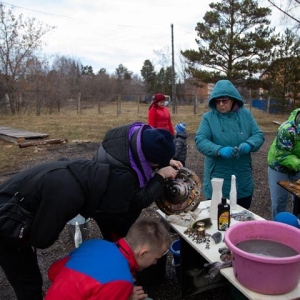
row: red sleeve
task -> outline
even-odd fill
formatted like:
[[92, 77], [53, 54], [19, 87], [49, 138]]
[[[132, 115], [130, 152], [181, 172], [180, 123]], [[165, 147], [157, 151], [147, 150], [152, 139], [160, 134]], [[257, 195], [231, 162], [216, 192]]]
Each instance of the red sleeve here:
[[127, 299], [131, 296], [133, 289], [133, 284], [127, 281], [117, 281], [119, 280], [102, 285], [98, 292], [94, 291], [93, 296], [90, 298], [93, 300], [103, 299], [108, 300], [129, 300]]
[[48, 271], [48, 277], [51, 282], [53, 282], [54, 281], [56, 277], [67, 262], [68, 261], [70, 257], [68, 256], [65, 257], [54, 262], [50, 267]]
[[171, 117], [169, 117], [169, 130], [173, 136], [175, 133], [174, 128], [171, 121]]
[[169, 110], [168, 108], [165, 108], [166, 113], [167, 111], [168, 119], [168, 124], [169, 130], [173, 136], [175, 133], [174, 128], [172, 124], [170, 111]]
[[155, 128], [156, 126], [156, 112], [154, 108], [151, 108], [148, 112], [148, 124]]

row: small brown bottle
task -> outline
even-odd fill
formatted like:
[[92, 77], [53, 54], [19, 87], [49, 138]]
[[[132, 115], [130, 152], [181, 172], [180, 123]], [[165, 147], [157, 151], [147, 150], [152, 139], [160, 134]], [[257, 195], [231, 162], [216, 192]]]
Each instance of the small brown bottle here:
[[227, 199], [223, 197], [222, 196], [221, 203], [218, 204], [218, 217], [217, 221], [218, 225], [218, 230], [221, 231], [226, 231], [227, 227], [228, 229], [230, 225], [230, 206], [227, 202]]

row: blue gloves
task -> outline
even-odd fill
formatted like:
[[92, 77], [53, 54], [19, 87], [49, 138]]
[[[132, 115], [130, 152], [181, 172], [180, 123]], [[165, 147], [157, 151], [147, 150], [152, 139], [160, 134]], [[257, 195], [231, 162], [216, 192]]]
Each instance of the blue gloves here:
[[240, 144], [239, 147], [231, 147], [229, 146], [221, 148], [218, 152], [219, 155], [224, 158], [237, 158], [243, 155], [250, 153], [251, 149], [251, 145], [245, 142]]
[[241, 156], [247, 154], [251, 151], [251, 147], [250, 144], [246, 143], [241, 143], [238, 148], [238, 156]]
[[227, 146], [228, 147], [224, 147], [219, 150], [219, 155], [224, 158], [232, 158], [236, 156], [236, 154], [237, 150], [235, 148]]

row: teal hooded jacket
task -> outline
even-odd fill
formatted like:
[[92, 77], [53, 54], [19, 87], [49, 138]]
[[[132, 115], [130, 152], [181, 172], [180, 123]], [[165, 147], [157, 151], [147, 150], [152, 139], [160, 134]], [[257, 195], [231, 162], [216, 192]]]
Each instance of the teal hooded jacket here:
[[[195, 142], [197, 150], [205, 156], [204, 167], [204, 171], [203, 192], [206, 199], [211, 199], [212, 191], [211, 178], [223, 178], [224, 180], [222, 191], [224, 197], [229, 198], [231, 182], [231, 175], [236, 175], [237, 195], [238, 199], [253, 195], [254, 184], [252, 174], [252, 162], [250, 153], [258, 151], [264, 141], [264, 135], [254, 118], [249, 110], [243, 107], [244, 103], [240, 94], [231, 82], [227, 80], [219, 80], [216, 84], [209, 98], [209, 106], [211, 110], [203, 115], [195, 137]], [[227, 146], [236, 147], [245, 142], [251, 146], [251, 152], [248, 154], [232, 158], [225, 158], [218, 156], [218, 152], [221, 148]], [[231, 111], [227, 113], [220, 113], [216, 108], [214, 100], [220, 97], [229, 97], [234, 100], [233, 107]]]

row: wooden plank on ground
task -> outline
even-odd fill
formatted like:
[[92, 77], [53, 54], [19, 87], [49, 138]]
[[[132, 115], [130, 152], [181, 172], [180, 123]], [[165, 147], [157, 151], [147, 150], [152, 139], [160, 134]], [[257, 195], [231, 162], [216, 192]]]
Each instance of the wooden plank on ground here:
[[0, 138], [17, 144], [26, 140], [35, 139], [43, 139], [49, 137], [49, 134], [37, 132], [28, 131], [24, 130], [16, 129], [10, 127], [4, 126], [0, 126]]
[[26, 147], [42, 145], [49, 144], [55, 144], [66, 143], [67, 141], [67, 139], [57, 138], [59, 139], [49, 139], [35, 140], [27, 141], [20, 143], [19, 142], [19, 147], [22, 148], [26, 148]]

